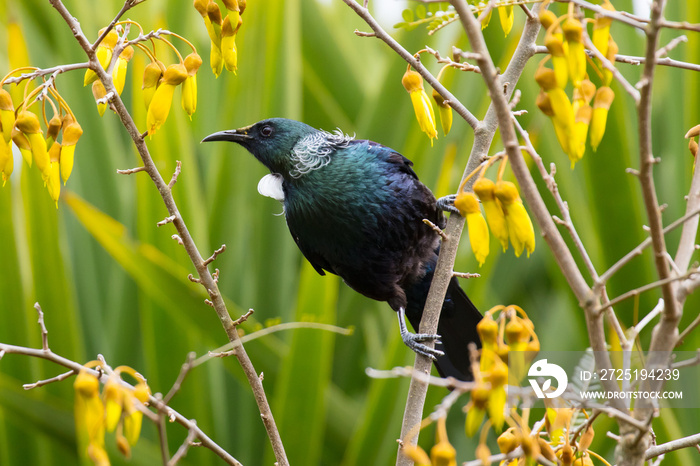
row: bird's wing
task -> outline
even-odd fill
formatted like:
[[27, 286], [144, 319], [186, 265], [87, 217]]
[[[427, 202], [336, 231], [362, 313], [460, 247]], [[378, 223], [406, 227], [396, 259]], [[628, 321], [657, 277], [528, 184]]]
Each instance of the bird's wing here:
[[[370, 148], [379, 149], [384, 154], [386, 154], [386, 160], [397, 168], [399, 171], [404, 173], [417, 180], [418, 176], [412, 168], [413, 162], [401, 154], [390, 148], [381, 144], [372, 141], [368, 141]], [[365, 141], [357, 141], [361, 143]]]

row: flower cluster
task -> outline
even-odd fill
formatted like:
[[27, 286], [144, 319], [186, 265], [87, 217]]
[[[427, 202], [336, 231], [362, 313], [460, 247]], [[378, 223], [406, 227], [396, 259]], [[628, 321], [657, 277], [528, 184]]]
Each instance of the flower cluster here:
[[[34, 162], [41, 174], [50, 196], [57, 203], [61, 188], [61, 179], [66, 183], [71, 174], [73, 168], [76, 143], [82, 134], [82, 129], [75, 116], [66, 102], [57, 91], [53, 79], [47, 79], [30, 92], [29, 81], [25, 81], [24, 96], [16, 109], [11, 95], [3, 86], [12, 76], [24, 72], [36, 72], [36, 68], [27, 67], [13, 70], [0, 81], [0, 131], [2, 135], [0, 142], [0, 171], [4, 185], [14, 169], [12, 143], [18, 147], [25, 161], [31, 167]], [[39, 111], [42, 118], [30, 109], [38, 106], [41, 102]], [[47, 114], [48, 106], [52, 112], [50, 120]], [[46, 130], [42, 129], [42, 119]]]
[[[476, 387], [472, 390], [470, 403], [465, 408], [467, 412], [465, 427], [466, 434], [471, 437], [479, 430], [487, 413], [491, 424], [500, 431], [505, 420], [506, 384], [510, 381], [519, 381], [525, 374], [526, 367], [540, 348], [539, 341], [534, 331], [534, 325], [520, 306], [513, 305], [507, 306], [500, 305], [488, 310], [476, 328], [482, 342], [479, 364], [473, 370]], [[512, 359], [510, 356], [511, 350], [518, 353]]]
[[[496, 183], [484, 176], [486, 169], [495, 158], [491, 158], [484, 167], [479, 167], [469, 176], [464, 179], [455, 200], [455, 206], [466, 219], [471, 248], [481, 267], [489, 253], [489, 230], [498, 239], [505, 253], [509, 243], [513, 246], [516, 258], [526, 249], [528, 257], [535, 249], [534, 227], [530, 218], [525, 209], [515, 184], [502, 178], [505, 165], [501, 166]], [[469, 179], [478, 172], [478, 177], [473, 186], [473, 192], [464, 191], [464, 187]], [[479, 201], [483, 207], [485, 218], [482, 213]]]
[[[146, 54], [150, 61], [144, 72], [142, 88], [144, 102], [147, 109], [147, 120], [148, 134], [152, 135], [161, 127], [169, 114], [176, 86], [182, 85], [181, 104], [186, 113], [191, 117], [196, 110], [197, 102], [197, 87], [196, 74], [202, 62], [194, 46], [184, 38], [171, 32], [165, 31], [153, 36], [174, 51], [178, 58], [178, 62], [167, 66], [157, 58], [156, 41], [152, 41], [152, 50], [138, 41], [146, 35], [138, 23], [128, 20], [116, 23], [115, 27], [105, 33], [106, 29], [99, 31], [100, 36], [104, 36], [96, 48], [96, 54], [99, 62], [103, 69], [108, 70], [112, 65], [111, 74], [114, 86], [118, 94], [122, 92], [125, 83], [127, 66], [134, 54], [134, 46]], [[84, 85], [92, 84], [92, 89], [99, 113], [102, 117], [107, 107], [107, 90], [93, 69], [88, 69], [85, 74]], [[184, 59], [175, 46], [163, 36], [171, 35], [185, 42], [193, 50]], [[140, 38], [129, 42], [128, 35], [132, 26], [136, 26], [141, 33]], [[119, 54], [115, 61], [114, 53], [118, 50]]]
[[222, 0], [228, 13], [223, 18], [219, 6], [214, 0], [194, 0], [194, 6], [204, 20], [207, 31], [211, 41], [210, 65], [214, 75], [218, 77], [224, 67], [235, 74], [237, 69], [237, 51], [235, 40], [237, 34], [242, 24], [242, 15], [246, 7], [247, 0]]
[[[101, 366], [101, 361], [89, 361], [76, 377], [74, 384], [75, 394], [75, 419], [81, 455], [86, 455], [95, 465], [104, 466], [111, 464], [105, 449], [105, 432], [116, 432], [116, 442], [119, 450], [126, 458], [130, 457], [131, 448], [137, 441], [140, 434], [143, 414], [139, 407], [147, 404], [150, 394], [150, 390], [143, 376], [128, 366], [120, 366], [111, 373], [100, 395], [99, 390], [99, 379], [84, 369]], [[122, 373], [128, 374], [138, 382], [132, 387], [121, 380]]]
[[[544, 43], [550, 53], [541, 61], [534, 77], [541, 89], [536, 102], [541, 111], [552, 119], [558, 141], [571, 162], [572, 167], [584, 156], [587, 138], [592, 149], [597, 150], [604, 134], [609, 110], [615, 95], [610, 86], [613, 76], [610, 70], [602, 66], [601, 59], [590, 63], [599, 78], [600, 84], [598, 88], [589, 78], [587, 70], [587, 57], [584, 41], [584, 24], [574, 15], [573, 2], [570, 6], [568, 13], [559, 17], [549, 10], [543, 9], [540, 13], [540, 21], [546, 31]], [[585, 20], [593, 23], [592, 42], [597, 51], [609, 61], [614, 62], [618, 48], [610, 33], [611, 18], [599, 15], [593, 20]], [[614, 7], [606, 0], [601, 4], [604, 9], [614, 11]], [[571, 100], [566, 92], [566, 86], [570, 81], [573, 89]], [[544, 67], [550, 61], [552, 68]]]

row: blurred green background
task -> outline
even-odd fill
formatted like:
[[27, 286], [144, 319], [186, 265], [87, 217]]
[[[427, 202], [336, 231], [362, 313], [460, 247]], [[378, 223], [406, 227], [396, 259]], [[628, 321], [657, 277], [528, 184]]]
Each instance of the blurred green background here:
[[[214, 78], [208, 67], [209, 42], [202, 20], [189, 1], [148, 0], [125, 15], [148, 30], [164, 27], [193, 40], [205, 62], [199, 74], [199, 106], [191, 122], [179, 106], [179, 90], [168, 122], [147, 144], [164, 178], [169, 179], [178, 159], [184, 164], [173, 195], [204, 257], [225, 242], [228, 250], [212, 265], [221, 270], [220, 286], [234, 317], [254, 307], [254, 319], [244, 326], [247, 333], [271, 322], [309, 320], [356, 328], [352, 337], [306, 329], [276, 333], [248, 343], [247, 350], [264, 382], [291, 464], [393, 464], [408, 380], [370, 380], [363, 370], [412, 364], [413, 355], [400, 341], [394, 315], [385, 303], [375, 303], [351, 291], [335, 277], [319, 277], [303, 259], [290, 237], [277, 201], [259, 196], [255, 186], [266, 170], [241, 148], [226, 144], [198, 144], [205, 135], [275, 116], [294, 118], [328, 130], [340, 129], [391, 146], [413, 160], [419, 177], [440, 196], [456, 191], [474, 136], [465, 122], [455, 120], [451, 134], [432, 145], [418, 129], [409, 99], [400, 82], [406, 64], [377, 39], [356, 37], [352, 31], [368, 29], [341, 0], [249, 0], [238, 39], [239, 72]], [[82, 88], [82, 71], [58, 76], [57, 84], [85, 131], [77, 147], [75, 169], [56, 210], [36, 169], [17, 163], [13, 177], [0, 192], [0, 342], [40, 347], [34, 301], [44, 308], [51, 350], [83, 364], [102, 353], [111, 365], [129, 364], [146, 376], [153, 391], [167, 393], [190, 350], [201, 355], [227, 342], [214, 311], [203, 303], [204, 291], [185, 278], [194, 271], [183, 249], [170, 238], [175, 228], [154, 225], [168, 214], [147, 175], [117, 176], [115, 170], [141, 165], [127, 135], [111, 111], [99, 118], [89, 88]], [[644, 238], [645, 217], [636, 180], [623, 169], [637, 166], [636, 120], [633, 102], [618, 85], [605, 137], [597, 153], [588, 152], [573, 172], [557, 143], [550, 122], [533, 106], [537, 89], [532, 77], [539, 57], [534, 57], [517, 86], [523, 93], [520, 107], [531, 112], [521, 118], [546, 162], [558, 163], [557, 181], [591, 257], [601, 273]], [[494, 241], [486, 264], [479, 270], [465, 240], [455, 269], [483, 274], [462, 284], [482, 312], [497, 304], [519, 303], [533, 320], [544, 350], [583, 350], [588, 342], [582, 313], [540, 237], [530, 259], [501, 253]], [[0, 362], [0, 465], [77, 464], [71, 380], [24, 392], [22, 384], [54, 376], [64, 370], [43, 361], [7, 354]], [[246, 465], [272, 464], [273, 457], [251, 393], [234, 358], [206, 362], [191, 373], [171, 406], [196, 422], [215, 441]], [[693, 162], [686, 148], [685, 130], [700, 122], [698, 73], [659, 67], [654, 96], [654, 151], [663, 161], [655, 171], [666, 224], [683, 215]], [[25, 44], [8, 42], [8, 24], [19, 23], [32, 66], [46, 67], [86, 60], [69, 29], [45, 0], [8, 0], [0, 3], [0, 71], [9, 72], [8, 49], [17, 54]], [[412, 52], [428, 44], [448, 56], [452, 45], [468, 50], [468, 44], [457, 23], [430, 37], [422, 27], [409, 32], [391, 29], [401, 18], [402, 1], [371, 1], [384, 26]], [[120, 8], [120, 1], [65, 1], [91, 41]], [[446, 72], [445, 83], [477, 117], [483, 117], [489, 102], [480, 75]], [[655, 428], [658, 443], [697, 432], [697, 410], [663, 410]], [[613, 297], [655, 278], [649, 251], [614, 276], [608, 289]], [[496, 15], [485, 33], [496, 62], [504, 69], [522, 28], [523, 12], [516, 9], [516, 27], [505, 39]], [[146, 129], [140, 88], [144, 57], [136, 53], [123, 96], [140, 128]], [[464, 415], [457, 406], [447, 421], [459, 461], [472, 460], [476, 440], [464, 438]], [[146, 423], [130, 464], [155, 464], [161, 460], [155, 426]], [[655, 306], [660, 294], [650, 292], [615, 308], [626, 326]], [[644, 38], [629, 27], [614, 24], [612, 32], [623, 54], [642, 55]], [[669, 2], [667, 18], [698, 23], [700, 7], [695, 2]], [[700, 62], [699, 36], [690, 32], [689, 41], [671, 52], [673, 59]], [[593, 449], [610, 458], [614, 444], [602, 434], [616, 428], [613, 423], [599, 418]], [[208, 450], [193, 447], [182, 464], [218, 464], [221, 460]], [[176, 424], [167, 427], [172, 454], [188, 433]], [[665, 464], [693, 464], [693, 453], [688, 450], [669, 455]], [[698, 298], [689, 298], [682, 327], [698, 315]], [[431, 388], [425, 408], [428, 413], [447, 392]], [[641, 69], [620, 64], [621, 72], [634, 84]], [[694, 350], [700, 343], [697, 332], [681, 349]], [[669, 250], [674, 254], [680, 232], [668, 235]], [[114, 464], [122, 464], [110, 437], [108, 444]], [[429, 447], [434, 436], [430, 428], [420, 442]], [[436, 74], [440, 67], [428, 56], [423, 61]], [[630, 1], [620, 1], [617, 9], [631, 9]], [[665, 32], [662, 43], [679, 34]], [[543, 186], [545, 202], [555, 205]], [[497, 139], [491, 153], [502, 149]]]

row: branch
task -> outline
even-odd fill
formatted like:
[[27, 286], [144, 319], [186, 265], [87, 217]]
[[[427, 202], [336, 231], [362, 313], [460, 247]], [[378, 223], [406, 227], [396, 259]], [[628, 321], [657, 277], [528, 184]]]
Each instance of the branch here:
[[[74, 36], [89, 58], [91, 66], [105, 86], [107, 92], [114, 92], [112, 104], [121, 122], [131, 137], [142, 160], [145, 168], [157, 188], [170, 215], [175, 217], [173, 223], [187, 253], [196, 269], [202, 285], [207, 291], [212, 299], [213, 306], [230, 342], [238, 345], [234, 353], [245, 374], [253, 393], [277, 461], [280, 466], [288, 465], [285, 451], [261, 381], [244, 348], [239, 343], [240, 339], [217, 285], [206, 265], [178, 209], [170, 189], [163, 179], [154, 163], [142, 136], [125, 105], [116, 91], [111, 76], [99, 64], [90, 43], [82, 32], [79, 23], [72, 16], [60, 0], [50, 0], [51, 4], [59, 13], [73, 32]], [[127, 0], [127, 4], [134, 5], [136, 0]]]
[[646, 452], [645, 459], [650, 459], [661, 455], [667, 453], [681, 449], [696, 446], [700, 444], [700, 433], [668, 442], [663, 444], [650, 447]]

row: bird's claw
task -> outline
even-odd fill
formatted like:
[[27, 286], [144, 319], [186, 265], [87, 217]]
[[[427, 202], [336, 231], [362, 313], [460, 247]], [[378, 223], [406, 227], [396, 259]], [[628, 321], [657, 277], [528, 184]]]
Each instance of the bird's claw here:
[[453, 213], [461, 215], [459, 210], [455, 207], [454, 203], [456, 198], [456, 194], [452, 194], [439, 198], [436, 203], [437, 208], [441, 211]]
[[444, 352], [426, 345], [420, 342], [432, 341], [437, 344], [441, 343], [440, 340], [440, 335], [434, 334], [416, 334], [408, 332], [402, 335], [403, 342], [413, 351], [434, 360], [444, 355]]

